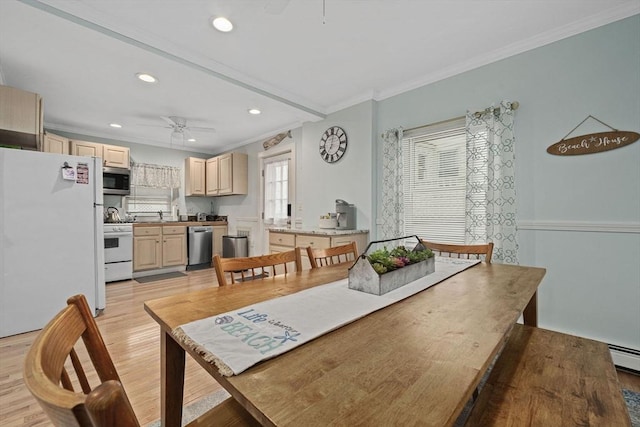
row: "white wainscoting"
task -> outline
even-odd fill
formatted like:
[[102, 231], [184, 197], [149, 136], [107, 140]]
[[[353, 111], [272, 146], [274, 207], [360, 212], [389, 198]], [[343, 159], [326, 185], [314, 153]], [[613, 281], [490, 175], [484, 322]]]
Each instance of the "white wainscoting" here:
[[631, 352], [612, 351], [615, 363], [637, 371], [640, 361], [638, 356], [640, 349], [640, 222], [560, 221], [543, 221], [523, 220], [518, 222], [520, 264], [544, 267], [548, 271], [539, 289], [538, 298], [539, 321], [540, 327], [585, 337], [630, 350]]

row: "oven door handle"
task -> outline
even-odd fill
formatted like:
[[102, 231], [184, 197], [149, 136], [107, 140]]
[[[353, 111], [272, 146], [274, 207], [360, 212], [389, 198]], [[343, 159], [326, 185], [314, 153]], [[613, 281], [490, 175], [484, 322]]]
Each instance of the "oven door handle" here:
[[109, 233], [104, 233], [104, 238], [108, 238], [127, 237], [131, 237], [133, 236], [132, 232], [107, 232]]

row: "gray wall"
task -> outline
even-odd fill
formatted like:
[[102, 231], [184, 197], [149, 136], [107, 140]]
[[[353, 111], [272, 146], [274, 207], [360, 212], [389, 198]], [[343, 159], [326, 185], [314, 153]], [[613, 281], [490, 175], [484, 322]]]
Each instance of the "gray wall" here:
[[[540, 325], [640, 350], [640, 143], [603, 153], [569, 157], [552, 156], [546, 153], [546, 148], [561, 139], [590, 114], [617, 129], [640, 132], [640, 16], [635, 16], [480, 68], [379, 102], [377, 124], [380, 130], [399, 126], [410, 128], [463, 115], [466, 110], [482, 109], [503, 99], [519, 101], [521, 106], [516, 113], [516, 175], [520, 254], [520, 264], [546, 267], [548, 272], [539, 292]], [[590, 120], [570, 136], [609, 129]]]

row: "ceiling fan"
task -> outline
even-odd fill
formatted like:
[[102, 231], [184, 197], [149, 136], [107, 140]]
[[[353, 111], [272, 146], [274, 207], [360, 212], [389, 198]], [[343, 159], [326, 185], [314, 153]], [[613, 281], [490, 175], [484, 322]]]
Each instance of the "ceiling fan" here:
[[159, 116], [169, 124], [166, 128], [172, 129], [171, 138], [171, 143], [178, 143], [183, 144], [188, 141], [191, 142], [195, 141], [190, 132], [216, 132], [215, 128], [207, 127], [197, 127], [187, 126], [187, 122], [186, 118], [175, 116]]

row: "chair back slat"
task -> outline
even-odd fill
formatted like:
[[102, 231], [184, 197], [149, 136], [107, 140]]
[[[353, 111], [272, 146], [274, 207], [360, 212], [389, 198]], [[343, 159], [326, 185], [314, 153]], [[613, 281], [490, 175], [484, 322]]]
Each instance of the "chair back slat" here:
[[358, 251], [356, 242], [351, 242], [351, 243], [344, 245], [329, 248], [317, 249], [310, 247], [306, 248], [308, 257], [312, 268], [317, 268], [330, 265], [347, 262], [354, 262], [358, 256]]
[[79, 382], [84, 393], [87, 394], [91, 391], [90, 385], [84, 370], [76, 352], [74, 347], [70, 353], [70, 358], [77, 378]]
[[430, 249], [437, 255], [454, 258], [471, 259], [483, 259], [487, 263], [491, 263], [492, 254], [494, 244], [490, 242], [486, 244], [470, 245], [461, 245], [431, 242], [432, 241], [421, 240], [421, 243], [426, 247]]
[[219, 285], [223, 286], [230, 283], [233, 284], [239, 281], [246, 281], [259, 279], [280, 274], [289, 274], [291, 271], [287, 264], [291, 263], [295, 265], [295, 271], [301, 271], [301, 263], [300, 250], [297, 248], [294, 250], [253, 257], [225, 258], [215, 255], [213, 261]]

